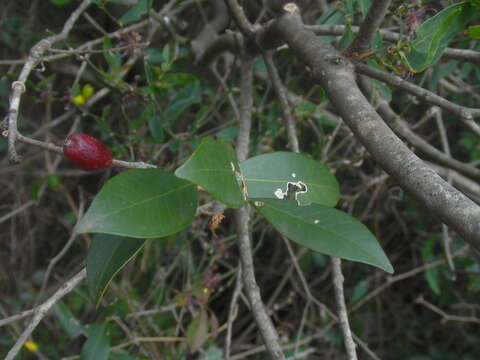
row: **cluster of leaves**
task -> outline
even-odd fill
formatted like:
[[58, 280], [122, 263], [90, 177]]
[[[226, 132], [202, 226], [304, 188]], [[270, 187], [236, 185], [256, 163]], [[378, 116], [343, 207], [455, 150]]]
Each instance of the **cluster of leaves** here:
[[[337, 182], [327, 169], [311, 158], [301, 154], [277, 152], [254, 157], [239, 164], [230, 145], [224, 141], [208, 137], [203, 140], [189, 160], [172, 174], [159, 169], [133, 170], [121, 173], [108, 181], [96, 197], [88, 211], [76, 226], [77, 232], [92, 232], [139, 238], [159, 238], [168, 236], [185, 228], [193, 221], [197, 206], [197, 184], [228, 206], [236, 208], [244, 206], [247, 199], [279, 232], [298, 243], [321, 253], [377, 266], [390, 273], [394, 270], [376, 240], [367, 228], [354, 218], [333, 208], [339, 197]], [[97, 303], [110, 279], [143, 246], [144, 240], [133, 241], [119, 237], [116, 245], [95, 245], [105, 238], [97, 238], [90, 249], [87, 267], [88, 280]]]

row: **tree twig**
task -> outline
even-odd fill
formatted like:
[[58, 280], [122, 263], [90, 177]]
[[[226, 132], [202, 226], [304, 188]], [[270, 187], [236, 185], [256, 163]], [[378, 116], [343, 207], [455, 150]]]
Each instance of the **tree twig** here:
[[350, 46], [346, 49], [345, 53], [349, 56], [357, 54], [360, 55], [368, 52], [371, 48], [371, 44], [378, 29], [386, 14], [391, 1], [392, 0], [373, 0], [369, 10], [356, 36]]
[[236, 0], [225, 0], [226, 3], [231, 13], [233, 18], [241, 33], [246, 36], [252, 36], [254, 32], [254, 27], [247, 18], [243, 9]]
[[[268, 352], [272, 359], [284, 359], [285, 357], [280, 346], [277, 332], [273, 325], [262, 300], [259, 288], [256, 282], [249, 231], [249, 210], [247, 206], [235, 211], [235, 217], [238, 239], [238, 244], [242, 266], [243, 282], [250, 305], [251, 310]], [[242, 161], [246, 159], [249, 148], [251, 123], [253, 104], [252, 89], [253, 65], [254, 59], [247, 55], [243, 55], [241, 63], [241, 95], [240, 118], [236, 149], [238, 159]]]
[[35, 309], [35, 313], [32, 319], [24, 331], [20, 336], [17, 341], [7, 354], [4, 360], [13, 360], [16, 356], [25, 342], [40, 322], [43, 319], [54, 304], [71, 291], [86, 277], [86, 269], [84, 268], [69, 280], [62, 285], [50, 298], [40, 305]]
[[10, 99], [10, 102], [8, 118], [8, 149], [10, 162], [17, 163], [21, 160], [20, 159], [16, 151], [15, 145], [18, 133], [17, 122], [21, 97], [26, 89], [25, 84], [31, 72], [41, 61], [43, 53], [51, 47], [56, 42], [66, 38], [77, 20], [83, 12], [90, 4], [92, 0], [83, 0], [81, 4], [72, 13], [69, 18], [65, 23], [61, 32], [57, 34], [41, 40], [31, 49], [30, 54], [23, 67], [18, 79], [12, 83], [13, 92]]
[[238, 310], [238, 301], [242, 288], [242, 267], [240, 263], [238, 266], [237, 277], [233, 294], [231, 299], [230, 304], [228, 315], [227, 326], [227, 331], [224, 350], [224, 356], [225, 360], [230, 360], [231, 346], [232, 331], [235, 314]]
[[480, 136], [480, 126], [473, 119], [480, 117], [480, 109], [467, 107], [456, 104], [428, 90], [422, 88], [396, 75], [384, 72], [357, 61], [354, 61], [355, 69], [360, 73], [405, 90], [417, 96], [427, 102], [443, 108], [458, 116], [459, 118], [467, 127]]
[[341, 329], [342, 329], [344, 344], [347, 351], [348, 359], [351, 360], [357, 360], [356, 346], [353, 340], [352, 335], [350, 328], [347, 310], [345, 302], [343, 286], [344, 279], [341, 268], [341, 260], [336, 257], [331, 257], [332, 263], [332, 268], [333, 282], [336, 302], [337, 304], [339, 321]]
[[286, 92], [279, 75], [277, 69], [273, 60], [273, 51], [266, 51], [262, 54], [266, 63], [268, 72], [274, 89], [280, 104], [287, 133], [291, 149], [295, 152], [300, 152], [298, 138], [296, 132], [295, 121], [292, 114], [292, 110], [287, 98]]
[[415, 301], [415, 302], [424, 306], [428, 308], [442, 317], [442, 322], [454, 321], [463, 322], [468, 322], [478, 324], [480, 324], [480, 319], [476, 317], [472, 316], [466, 316], [452, 315], [447, 313], [438, 307], [431, 303], [427, 301], [420, 295]]

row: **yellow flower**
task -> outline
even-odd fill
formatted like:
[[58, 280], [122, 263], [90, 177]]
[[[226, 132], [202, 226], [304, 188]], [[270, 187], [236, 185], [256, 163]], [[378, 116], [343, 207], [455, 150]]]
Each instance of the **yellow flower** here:
[[37, 352], [39, 348], [39, 346], [36, 342], [32, 341], [27, 341], [24, 343], [24, 347], [29, 351], [33, 353]]
[[86, 101], [85, 97], [82, 95], [78, 95], [71, 98], [72, 103], [73, 103], [78, 106], [84, 105]]
[[82, 90], [82, 94], [84, 98], [88, 100], [89, 99], [92, 97], [95, 91], [92, 85], [88, 84], [87, 84], [83, 86]]

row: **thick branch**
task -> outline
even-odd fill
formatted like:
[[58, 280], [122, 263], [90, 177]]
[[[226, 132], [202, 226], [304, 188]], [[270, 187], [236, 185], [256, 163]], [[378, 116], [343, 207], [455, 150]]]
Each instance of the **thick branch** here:
[[383, 121], [360, 91], [355, 81], [353, 66], [330, 45], [323, 42], [312, 32], [305, 28], [298, 13], [283, 15], [277, 22], [272, 30], [285, 40], [295, 54], [311, 69], [314, 79], [324, 88], [329, 99], [340, 115], [358, 138], [369, 151], [375, 160], [406, 190], [423, 203], [430, 211], [455, 230], [466, 240], [476, 248], [480, 250], [480, 207], [446, 182], [431, 169], [424, 164], [391, 130]]

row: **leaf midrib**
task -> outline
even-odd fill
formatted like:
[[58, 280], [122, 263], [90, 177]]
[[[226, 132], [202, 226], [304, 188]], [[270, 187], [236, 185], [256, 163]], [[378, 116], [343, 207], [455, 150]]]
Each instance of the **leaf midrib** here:
[[102, 216], [98, 216], [96, 221], [91, 222], [91, 226], [88, 228], [91, 228], [101, 220], [103, 220], [113, 215], [128, 209], [136, 207], [147, 202], [149, 202], [155, 200], [155, 199], [165, 197], [190, 186], [195, 186], [195, 184], [191, 183], [190, 184], [186, 184], [170, 190], [164, 193], [159, 194], [154, 196], [135, 203], [122, 207]]

